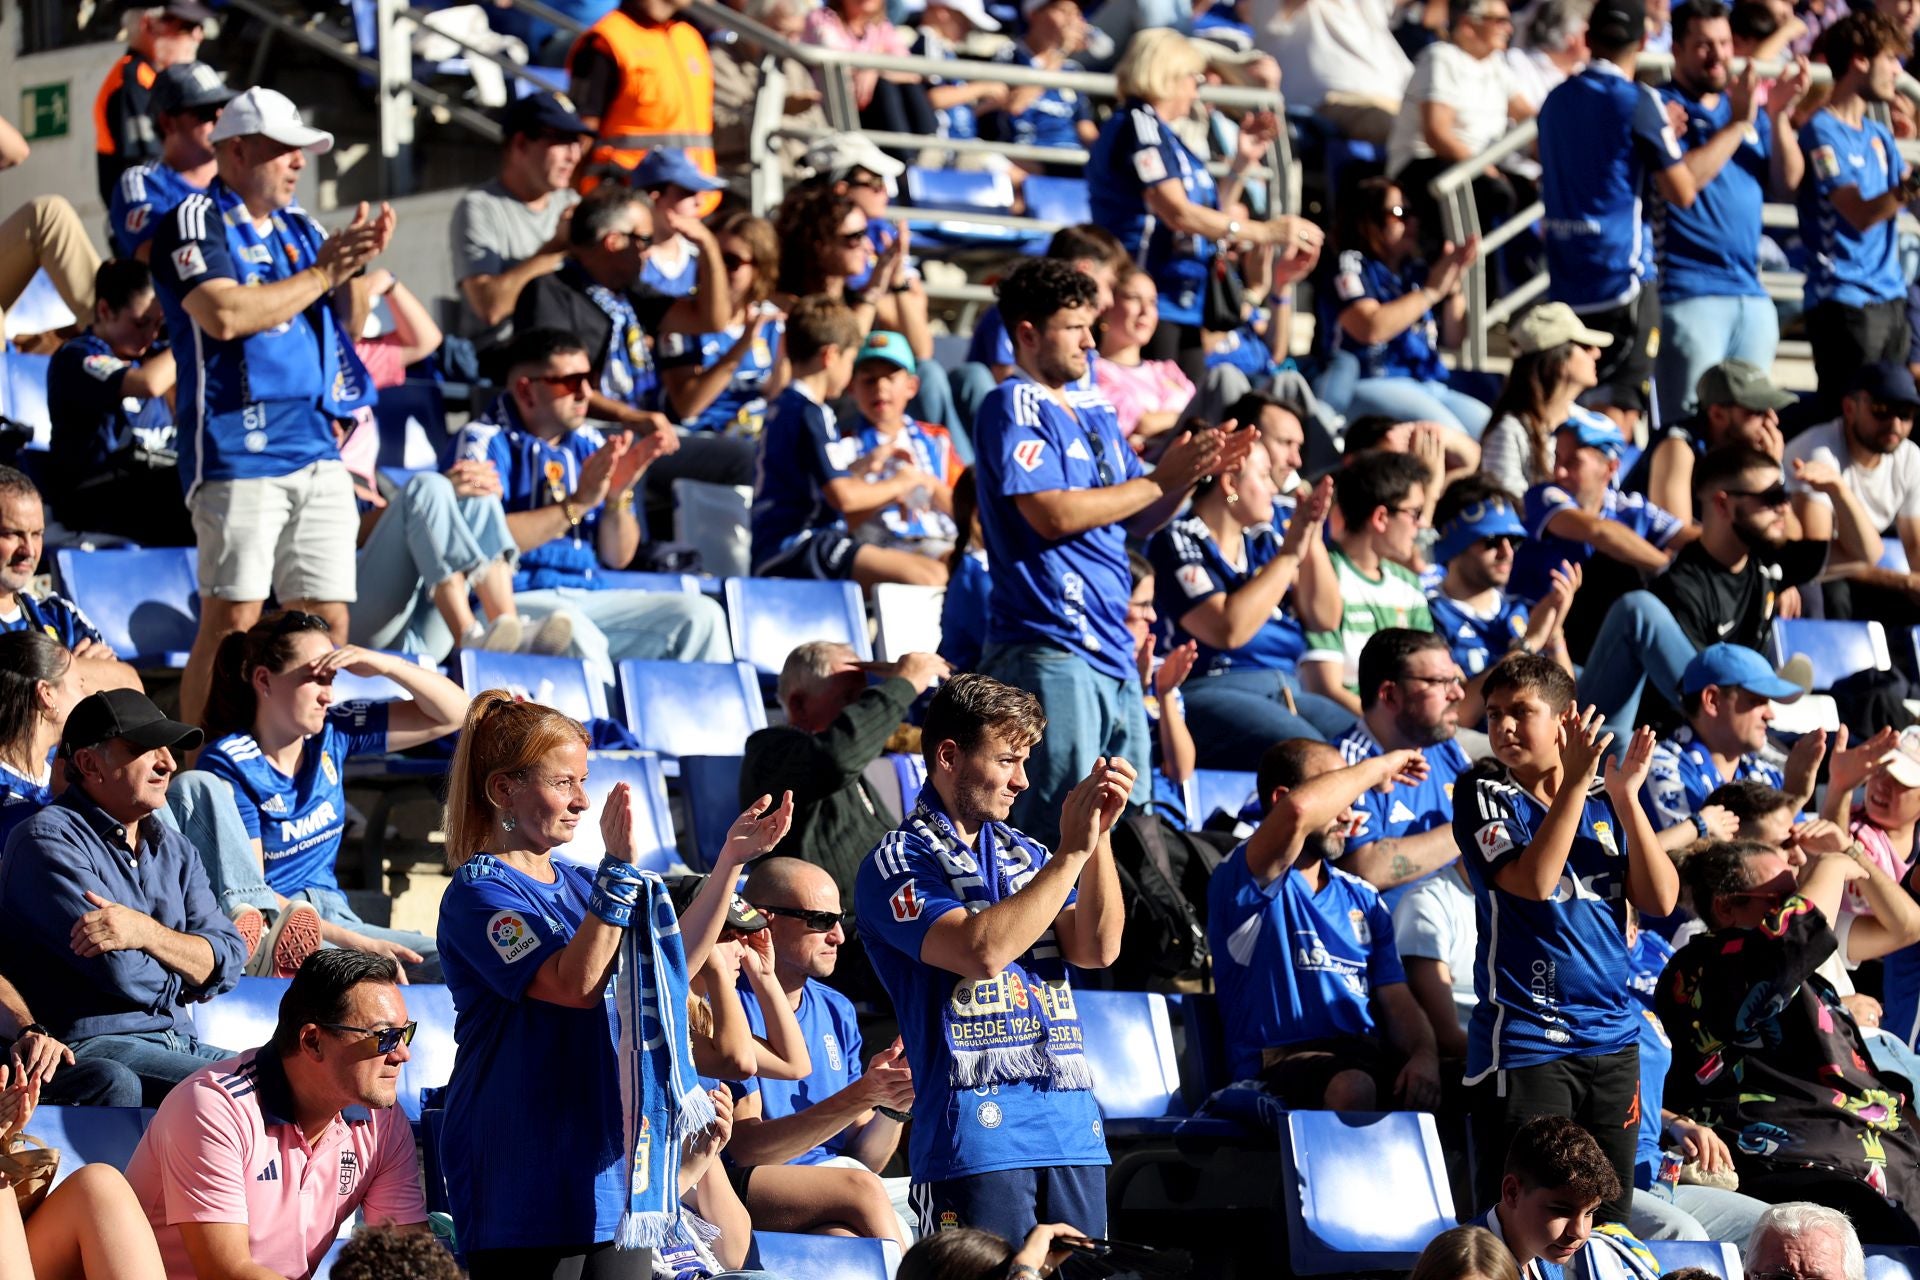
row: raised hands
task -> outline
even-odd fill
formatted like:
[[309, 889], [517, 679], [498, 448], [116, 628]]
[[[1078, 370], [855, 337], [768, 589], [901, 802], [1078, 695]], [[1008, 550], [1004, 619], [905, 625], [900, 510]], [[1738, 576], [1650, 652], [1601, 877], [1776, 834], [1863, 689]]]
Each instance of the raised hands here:
[[772, 850], [790, 829], [794, 810], [792, 791], [785, 791], [780, 804], [776, 808], [770, 795], [762, 795], [746, 808], [730, 827], [717, 862], [736, 867]]
[[1565, 776], [1561, 785], [1584, 790], [1590, 783], [1613, 741], [1613, 735], [1608, 732], [1597, 708], [1590, 705], [1583, 710], [1575, 703], [1562, 712], [1560, 719], [1562, 734], [1560, 756]]
[[1163, 700], [1168, 698], [1189, 676], [1197, 657], [1197, 642], [1190, 640], [1170, 649], [1162, 663], [1158, 672], [1154, 673], [1153, 683], [1156, 696]]
[[[1650, 770], [1656, 739], [1653, 730], [1643, 724], [1634, 731], [1623, 758], [1617, 761], [1611, 758], [1606, 759], [1604, 784], [1610, 797], [1617, 806], [1624, 806], [1630, 802], [1635, 802]], [[1610, 743], [1611, 735], [1607, 735], [1606, 741]]]

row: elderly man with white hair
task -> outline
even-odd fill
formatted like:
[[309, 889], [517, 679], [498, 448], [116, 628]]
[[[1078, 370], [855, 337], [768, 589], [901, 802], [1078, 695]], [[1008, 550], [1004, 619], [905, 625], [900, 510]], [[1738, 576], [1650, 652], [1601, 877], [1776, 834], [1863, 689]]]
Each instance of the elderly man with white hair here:
[[1867, 1273], [1862, 1245], [1848, 1216], [1837, 1210], [1811, 1202], [1797, 1201], [1773, 1205], [1757, 1221], [1744, 1250], [1746, 1280], [1866, 1280]]

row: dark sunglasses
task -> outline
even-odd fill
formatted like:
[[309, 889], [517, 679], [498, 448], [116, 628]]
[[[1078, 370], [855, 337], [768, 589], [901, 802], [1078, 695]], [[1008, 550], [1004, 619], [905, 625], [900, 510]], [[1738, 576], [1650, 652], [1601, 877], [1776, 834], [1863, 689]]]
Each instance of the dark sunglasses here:
[[723, 266], [730, 272], [745, 267], [755, 266], [755, 259], [748, 257], [743, 257], [734, 254], [722, 253]]
[[844, 923], [844, 916], [840, 913], [771, 906], [760, 903], [749, 903], [756, 909], [766, 915], [787, 917], [801, 920], [809, 931], [822, 933], [829, 932], [836, 926]]
[[329, 631], [330, 627], [325, 619], [310, 613], [294, 610], [282, 612], [270, 625], [270, 634], [277, 636], [284, 636], [306, 631]]
[[837, 236], [840, 243], [847, 248], [853, 248], [863, 246], [867, 239], [867, 232], [864, 228], [857, 231], [840, 232]]
[[188, 113], [201, 123], [212, 123], [217, 121], [224, 109], [224, 104], [211, 104], [191, 109]]
[[418, 1025], [414, 1020], [401, 1026], [375, 1029], [339, 1024], [319, 1024], [325, 1029], [343, 1034], [353, 1034], [373, 1041], [379, 1056], [391, 1055], [400, 1045], [410, 1044], [415, 1035]]
[[1876, 419], [1884, 421], [1896, 419], [1911, 421], [1916, 418], [1916, 405], [1902, 403], [1897, 404], [1875, 401], [1870, 406], [1871, 413]]
[[1763, 490], [1753, 491], [1727, 490], [1729, 497], [1752, 499], [1767, 507], [1779, 507], [1787, 505], [1791, 499], [1785, 483], [1777, 483]]
[[846, 179], [847, 185], [853, 188], [860, 188], [878, 191], [886, 190], [885, 180], [872, 174], [864, 173]]
[[1484, 550], [1490, 552], [1497, 552], [1512, 545], [1512, 536], [1505, 534], [1500, 534], [1487, 537], [1480, 540], [1478, 545]]
[[589, 372], [584, 371], [575, 373], [556, 375], [529, 375], [530, 380], [549, 386], [570, 394], [578, 394], [589, 389], [591, 377]]

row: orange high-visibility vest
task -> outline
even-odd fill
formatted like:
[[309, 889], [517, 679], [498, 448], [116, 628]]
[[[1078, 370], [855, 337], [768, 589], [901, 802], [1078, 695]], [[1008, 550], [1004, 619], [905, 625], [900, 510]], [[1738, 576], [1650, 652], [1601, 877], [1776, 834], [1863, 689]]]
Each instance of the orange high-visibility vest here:
[[676, 21], [660, 26], [643, 25], [617, 8], [600, 19], [575, 44], [569, 55], [569, 70], [575, 53], [588, 41], [597, 37], [614, 59], [621, 72], [620, 89], [600, 120], [598, 136], [583, 171], [610, 164], [632, 170], [652, 147], [680, 147], [705, 175], [717, 172], [713, 144], [713, 71], [704, 36], [688, 22]]

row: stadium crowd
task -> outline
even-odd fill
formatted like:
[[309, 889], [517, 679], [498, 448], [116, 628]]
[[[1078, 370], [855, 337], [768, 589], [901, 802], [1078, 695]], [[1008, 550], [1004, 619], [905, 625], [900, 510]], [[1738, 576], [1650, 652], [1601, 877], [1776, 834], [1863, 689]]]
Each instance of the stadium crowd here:
[[[1461, 1216], [1418, 1260], [1420, 1280], [1545, 1278], [1586, 1249], [1636, 1277], [1660, 1274], [1645, 1241], [1736, 1241], [1750, 1277], [1865, 1280], [1864, 1247], [1920, 1246], [1920, 901], [1909, 886], [1920, 814], [1920, 734], [1905, 700], [1915, 655], [1829, 683], [1773, 642], [1777, 619], [1920, 623], [1920, 328], [1901, 218], [1920, 188], [1900, 149], [1916, 118], [1898, 87], [1920, 5], [1721, 0], [1460, 0], [1395, 8], [1370, 0], [1028, 0], [998, 17], [977, 0], [929, 0], [913, 20], [877, 0], [747, 0], [740, 11], [800, 44], [1116, 75], [1112, 109], [1071, 89], [857, 71], [860, 123], [1026, 184], [1082, 177], [1092, 216], [1001, 271], [965, 362], [937, 361], [925, 248], [892, 203], [910, 161], [859, 132], [832, 133], [804, 66], [683, 17], [679, 0], [575, 1], [580, 37], [500, 15], [502, 48], [563, 48], [572, 90], [503, 102], [498, 173], [461, 197], [447, 232], [457, 285], [451, 338], [399, 277], [393, 208], [361, 205], [329, 230], [294, 199], [305, 169], [335, 143], [274, 87], [234, 88], [198, 54], [211, 11], [196, 3], [136, 6], [94, 115], [113, 252], [102, 262], [68, 201], [40, 196], [0, 223], [0, 307], [43, 268], [80, 322], [46, 337], [51, 441], [0, 480], [0, 1193], [0, 1276], [100, 1280], [307, 1278], [358, 1216], [333, 1276], [748, 1277], [755, 1229], [892, 1241], [902, 1277], [1037, 1279], [1107, 1248], [1109, 1142], [1076, 989], [1212, 991], [1228, 1076], [1203, 1109], [1271, 1147], [1277, 1109], [1432, 1112]], [[940, 649], [872, 663], [845, 641], [797, 634], [773, 692], [777, 722], [738, 742], [740, 810], [700, 878], [646, 868], [648, 799], [623, 780], [593, 804], [587, 778], [627, 727], [455, 681], [463, 651], [568, 656], [611, 694], [621, 663], [731, 663], [729, 617], [711, 594], [634, 586], [628, 570], [697, 568], [669, 538], [680, 482], [752, 486], [742, 534], [754, 577], [942, 588]], [[353, 824], [348, 761], [381, 765], [439, 761], [448, 880], [432, 934], [364, 919], [339, 871]], [[38, 576], [50, 540], [194, 547], [200, 613], [176, 688], [116, 653], [92, 618]], [[1327, 134], [1375, 149], [1329, 190], [1323, 227], [1253, 178], [1285, 120], [1200, 103], [1212, 82], [1278, 88]], [[459, 345], [491, 388], [430, 470], [384, 473], [374, 406]], [[22, 1140], [40, 1106], [153, 1108], [128, 1167], [89, 1164], [54, 1186]], [[1540, 141], [1471, 180], [1484, 227], [1541, 199], [1545, 218], [1496, 254], [1446, 239], [1430, 183], [1531, 118]], [[1480, 262], [1504, 279], [1547, 273], [1546, 297], [1510, 322], [1505, 382], [1450, 366]], [[397, 1104], [416, 984], [445, 984], [458, 1052], [421, 1135]], [[250, 976], [289, 979], [267, 1044], [209, 1044], [191, 1015]], [[744, 122], [771, 79], [812, 141], [747, 155]], [[1783, 313], [1811, 342], [1816, 386], [1799, 396], [1772, 381]], [[1249, 776], [1238, 811], [1190, 812], [1199, 769]], [[752, 215], [735, 180], [770, 163], [794, 179], [770, 218]], [[1084, 166], [941, 148], [977, 138], [1086, 151]], [[894, 809], [867, 772], [890, 749], [924, 778]], [[1782, 256], [1805, 267], [1802, 305], [1777, 308], [1761, 277]], [[397, 687], [394, 700], [335, 698], [342, 677]], [[1635, 79], [1643, 50], [1672, 53], [1668, 84]], [[26, 141], [0, 120], [0, 167], [30, 162]], [[1763, 227], [1768, 201], [1797, 204], [1797, 228]], [[1778, 719], [1831, 692], [1832, 720]], [[1313, 317], [1314, 351], [1295, 356], [1296, 307]]]

